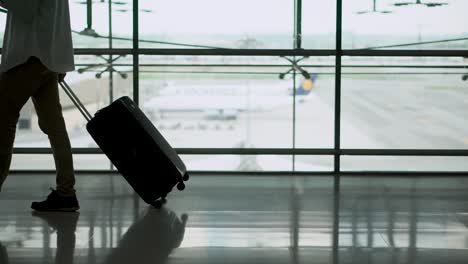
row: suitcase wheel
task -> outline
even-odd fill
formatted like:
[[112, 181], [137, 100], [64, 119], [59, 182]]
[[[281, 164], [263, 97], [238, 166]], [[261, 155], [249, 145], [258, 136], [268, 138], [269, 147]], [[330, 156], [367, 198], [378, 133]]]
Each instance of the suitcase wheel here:
[[162, 206], [163, 205], [167, 203], [167, 201], [166, 196], [161, 197], [159, 200], [157, 200], [151, 203], [152, 206], [158, 209], [160, 209]]
[[177, 189], [181, 191], [185, 189], [185, 183], [183, 182], [179, 182], [177, 185]]
[[188, 181], [189, 179], [189, 174], [186, 172], [183, 176], [183, 181]]
[[150, 204], [154, 207], [154, 208], [159, 209], [161, 208], [163, 204], [162, 201], [158, 200], [155, 201]]

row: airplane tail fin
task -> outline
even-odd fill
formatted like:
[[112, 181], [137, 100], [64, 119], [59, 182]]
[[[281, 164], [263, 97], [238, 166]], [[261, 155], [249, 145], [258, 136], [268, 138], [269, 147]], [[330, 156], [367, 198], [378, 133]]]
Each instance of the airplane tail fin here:
[[[299, 87], [296, 88], [296, 96], [304, 96], [310, 94], [310, 93], [313, 89], [315, 85], [315, 82], [318, 77], [317, 74], [313, 73], [315, 74], [310, 74], [310, 79], [303, 79], [300, 83]], [[291, 87], [289, 90], [289, 94], [293, 96], [293, 92]]]
[[301, 84], [296, 90], [296, 95], [300, 95], [298, 96], [304, 95], [308, 95], [313, 89], [317, 78], [317, 74], [310, 74], [311, 78], [309, 79], [304, 79]]

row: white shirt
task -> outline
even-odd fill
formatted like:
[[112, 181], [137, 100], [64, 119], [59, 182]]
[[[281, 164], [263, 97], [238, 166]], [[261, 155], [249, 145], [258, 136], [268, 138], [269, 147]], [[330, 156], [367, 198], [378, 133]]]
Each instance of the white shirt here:
[[68, 0], [1, 0], [0, 5], [8, 10], [7, 19], [5, 30], [0, 68], [0, 72], [4, 72], [14, 67], [27, 61], [29, 57], [34, 56], [40, 59], [43, 64], [50, 70], [59, 73], [64, 73], [74, 70], [73, 46], [71, 32]]

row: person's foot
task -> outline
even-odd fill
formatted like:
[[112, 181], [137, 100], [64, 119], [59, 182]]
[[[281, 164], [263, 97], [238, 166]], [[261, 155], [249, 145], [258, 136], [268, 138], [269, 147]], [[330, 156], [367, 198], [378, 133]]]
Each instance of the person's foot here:
[[76, 195], [70, 197], [66, 197], [59, 194], [56, 190], [52, 190], [52, 192], [48, 195], [47, 199], [41, 202], [34, 202], [31, 204], [31, 208], [37, 211], [49, 211], [70, 212], [76, 212], [80, 207]]

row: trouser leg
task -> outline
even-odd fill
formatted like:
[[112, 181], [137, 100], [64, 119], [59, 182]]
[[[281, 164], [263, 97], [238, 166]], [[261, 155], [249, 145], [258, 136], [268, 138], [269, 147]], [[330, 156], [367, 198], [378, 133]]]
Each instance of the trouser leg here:
[[0, 74], [0, 191], [7, 177], [11, 163], [13, 146], [16, 132], [16, 126], [20, 115], [20, 111], [31, 95], [39, 85], [39, 75], [36, 69], [28, 63], [25, 63], [14, 68], [6, 72]]
[[58, 192], [66, 196], [73, 195], [75, 192], [74, 187], [75, 181], [71, 148], [62, 113], [62, 109], [59, 101], [58, 88], [58, 74], [50, 71], [37, 59], [30, 58], [27, 62], [16, 67], [0, 75], [0, 189], [3, 184], [7, 176], [11, 162], [11, 158], [16, 129], [16, 125], [18, 121], [21, 109], [30, 97], [32, 97], [39, 121], [39, 125], [42, 131], [48, 135], [53, 151], [57, 174], [56, 180]]
[[75, 180], [71, 146], [62, 112], [62, 108], [60, 103], [58, 87], [58, 74], [56, 73], [50, 72], [48, 78], [43, 82], [41, 86], [32, 97], [39, 121], [39, 125], [42, 131], [48, 136], [53, 152], [57, 174], [56, 179], [57, 191], [65, 196], [71, 196], [75, 194], [75, 188], [74, 190]]
[[[0, 191], [8, 175], [12, 157], [12, 152], [13, 146], [16, 130], [16, 123], [18, 119], [15, 115], [10, 113], [5, 107], [0, 106]], [[3, 105], [4, 101], [0, 99], [0, 105]]]

